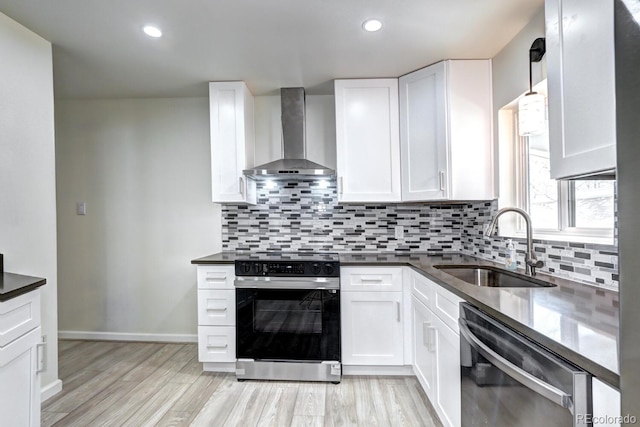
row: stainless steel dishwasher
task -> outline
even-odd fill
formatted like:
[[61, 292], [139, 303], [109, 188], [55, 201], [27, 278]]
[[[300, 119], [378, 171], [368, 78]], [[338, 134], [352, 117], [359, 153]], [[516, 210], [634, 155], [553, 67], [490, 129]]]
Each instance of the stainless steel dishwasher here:
[[513, 427], [536, 426], [555, 427], [592, 426], [591, 421], [592, 408], [591, 375], [519, 334], [488, 315], [467, 303], [461, 303], [460, 319], [461, 363], [461, 391], [462, 427]]

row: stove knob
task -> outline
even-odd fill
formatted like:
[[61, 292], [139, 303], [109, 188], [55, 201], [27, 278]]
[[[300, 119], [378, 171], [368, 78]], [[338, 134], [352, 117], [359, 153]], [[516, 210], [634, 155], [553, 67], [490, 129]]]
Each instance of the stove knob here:
[[326, 263], [324, 266], [324, 272], [328, 275], [329, 275], [333, 274], [335, 270], [334, 266], [330, 263]]
[[257, 275], [262, 273], [262, 264], [257, 263], [253, 265], [253, 272]]
[[251, 268], [251, 264], [246, 262], [245, 263], [241, 263], [240, 268], [241, 268], [241, 272], [247, 274], [245, 273], [249, 273]]
[[311, 269], [313, 274], [317, 275], [320, 274], [321, 270], [321, 266], [317, 263], [313, 263]]

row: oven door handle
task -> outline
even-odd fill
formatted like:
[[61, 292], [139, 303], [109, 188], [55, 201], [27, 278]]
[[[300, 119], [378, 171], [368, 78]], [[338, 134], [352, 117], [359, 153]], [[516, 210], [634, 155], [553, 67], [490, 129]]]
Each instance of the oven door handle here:
[[558, 405], [569, 410], [573, 413], [573, 404], [571, 395], [543, 381], [518, 367], [492, 350], [471, 332], [465, 319], [459, 318], [460, 333], [465, 338], [469, 345], [477, 351], [490, 362], [503, 372], [521, 384]]
[[233, 283], [236, 288], [260, 289], [309, 290], [337, 290], [340, 288], [339, 283], [339, 278], [326, 278], [322, 279], [312, 278], [306, 278], [302, 279], [294, 278], [274, 278], [253, 277], [249, 278], [241, 277], [237, 277]]

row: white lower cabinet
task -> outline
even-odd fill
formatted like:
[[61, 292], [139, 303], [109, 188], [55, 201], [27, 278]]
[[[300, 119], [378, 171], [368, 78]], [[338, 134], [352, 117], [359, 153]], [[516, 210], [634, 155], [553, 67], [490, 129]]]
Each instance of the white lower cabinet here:
[[592, 382], [593, 404], [593, 421], [595, 426], [597, 424], [611, 426], [620, 426], [621, 412], [621, 397], [620, 392], [594, 377]]
[[35, 290], [7, 301], [0, 303], [0, 397], [0, 424], [4, 426], [26, 426], [33, 427], [40, 426], [40, 407], [41, 401], [40, 378], [42, 360], [38, 350], [41, 342], [40, 313], [40, 290]]
[[199, 361], [204, 363], [204, 369], [208, 371], [234, 371], [236, 356], [236, 347], [235, 290], [234, 286], [235, 270], [234, 265], [200, 265], [197, 272], [198, 282], [197, 300], [198, 320], [198, 353]]
[[346, 365], [374, 365], [397, 366], [404, 365], [403, 333], [402, 292], [382, 292], [370, 291], [368, 292], [342, 292], [341, 297], [342, 363]]
[[[413, 362], [414, 372], [423, 389], [431, 402], [444, 426], [449, 427], [459, 427], [461, 422], [460, 367], [460, 346], [458, 329], [450, 327], [451, 319], [457, 318], [459, 310], [455, 303], [461, 300], [448, 291], [416, 272], [412, 272], [412, 311], [413, 333]], [[425, 295], [432, 296], [426, 299]]]

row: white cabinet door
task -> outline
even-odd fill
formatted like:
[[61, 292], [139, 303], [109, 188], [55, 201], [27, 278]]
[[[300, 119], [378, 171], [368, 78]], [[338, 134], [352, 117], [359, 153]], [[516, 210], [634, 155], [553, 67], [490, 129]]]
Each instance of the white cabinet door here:
[[431, 317], [433, 325], [432, 330], [435, 335], [434, 358], [434, 365], [436, 372], [436, 399], [432, 402], [442, 422], [445, 427], [459, 427], [461, 423], [461, 403], [460, 370], [460, 337], [436, 316]]
[[448, 172], [447, 157], [446, 97], [445, 90], [445, 63], [441, 62], [399, 78], [401, 163], [402, 185], [402, 201], [438, 200], [447, 198], [446, 185], [446, 177]]
[[2, 426], [29, 426], [33, 427], [40, 426], [40, 376], [37, 372], [39, 363], [37, 345], [40, 341], [41, 330], [39, 327], [20, 337], [4, 347], [0, 348], [0, 401], [0, 417]]
[[426, 394], [432, 402], [435, 401], [436, 386], [435, 385], [435, 367], [433, 354], [435, 343], [435, 335], [432, 322], [433, 314], [423, 303], [414, 296], [412, 299], [412, 317], [413, 323], [414, 357], [413, 361], [414, 365], [414, 372]]
[[346, 365], [375, 365], [396, 366], [403, 365], [404, 358], [403, 337], [402, 292], [341, 292], [342, 363]]
[[592, 383], [593, 405], [593, 415], [594, 419], [605, 420], [605, 422], [602, 421], [598, 424], [605, 424], [609, 426], [620, 426], [620, 423], [616, 423], [606, 422], [606, 420], [614, 419], [617, 420], [621, 415], [621, 401], [620, 392], [594, 377]]
[[338, 180], [338, 198], [340, 202], [368, 202], [397, 201], [401, 200], [399, 131], [398, 104], [398, 79], [364, 79], [360, 80], [335, 80], [337, 170]]
[[254, 104], [253, 97], [243, 82], [209, 82], [210, 108], [211, 163], [212, 167], [212, 193], [214, 202], [248, 202], [255, 203], [255, 183], [243, 177], [242, 170], [254, 164]]
[[614, 0], [546, 0], [545, 5], [550, 153], [551, 177], [557, 179], [616, 169], [615, 99], [614, 26]]
[[400, 109], [402, 192], [402, 201], [423, 201], [444, 199], [459, 200], [485, 200], [494, 198], [493, 157], [491, 62], [487, 60], [451, 60], [441, 62], [409, 74], [400, 78]]

